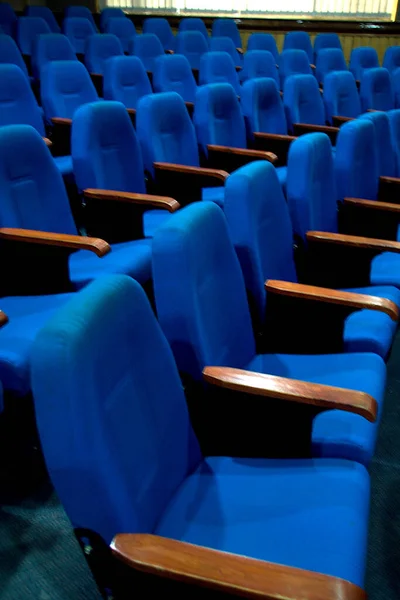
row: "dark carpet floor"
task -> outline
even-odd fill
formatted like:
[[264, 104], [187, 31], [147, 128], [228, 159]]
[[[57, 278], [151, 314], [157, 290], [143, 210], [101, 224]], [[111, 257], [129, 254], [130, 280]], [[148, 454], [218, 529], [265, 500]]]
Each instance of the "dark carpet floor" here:
[[[45, 482], [34, 494], [19, 501], [8, 501], [0, 506], [0, 600], [99, 600], [100, 597], [80, 549], [72, 534], [68, 521], [50, 484]], [[396, 339], [388, 365], [388, 386], [376, 454], [371, 467], [372, 489], [372, 499], [367, 577], [366, 584], [369, 600], [399, 600], [400, 596], [400, 332]]]

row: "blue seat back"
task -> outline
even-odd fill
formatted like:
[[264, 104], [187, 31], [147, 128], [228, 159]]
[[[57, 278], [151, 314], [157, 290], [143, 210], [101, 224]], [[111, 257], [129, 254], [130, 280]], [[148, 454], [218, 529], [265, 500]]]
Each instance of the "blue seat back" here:
[[65, 18], [84, 18], [87, 20], [89, 20], [93, 27], [94, 33], [98, 30], [92, 14], [88, 7], [84, 6], [75, 6], [73, 5], [65, 7], [64, 20], [65, 22]]
[[228, 53], [231, 57], [233, 61], [235, 66], [241, 66], [243, 61], [242, 60], [242, 55], [238, 53], [234, 44], [230, 37], [211, 37], [210, 40], [209, 47], [210, 51], [215, 52], [224, 52]]
[[376, 200], [378, 192], [379, 180], [377, 149], [375, 145], [375, 135], [373, 123], [365, 119], [356, 119], [341, 126], [336, 143], [335, 166], [336, 183], [338, 192], [338, 198], [352, 197]]
[[193, 17], [188, 17], [181, 19], [178, 29], [179, 33], [184, 32], [197, 32], [201, 33], [208, 45], [209, 37], [208, 32], [203, 20], [201, 18]]
[[298, 74], [311, 75], [312, 73], [307, 54], [303, 50], [293, 49], [288, 50], [284, 50], [279, 57], [279, 71], [281, 86], [282, 90], [286, 80], [289, 76]]
[[360, 92], [360, 96], [362, 108], [365, 111], [369, 109], [381, 110], [386, 111], [394, 108], [394, 94], [390, 74], [388, 70], [383, 68], [377, 68], [364, 71], [361, 79]]
[[71, 142], [71, 148], [76, 182], [79, 189], [96, 188], [142, 193], [146, 193], [143, 164], [139, 143], [128, 113], [122, 103], [111, 101], [104, 101], [87, 104], [79, 108], [75, 114], [72, 127]]
[[42, 104], [46, 117], [49, 119], [56, 117], [72, 119], [76, 111], [81, 105], [99, 100], [96, 90], [87, 70], [80, 61], [74, 60], [72, 61], [56, 61], [48, 63], [42, 70], [41, 77], [41, 94]]
[[60, 33], [61, 29], [53, 13], [48, 6], [34, 5], [27, 5], [25, 11], [25, 15], [29, 17], [36, 17], [43, 18], [47, 23], [52, 33]]
[[325, 111], [317, 81], [313, 75], [294, 75], [286, 79], [284, 90], [284, 103], [289, 129], [295, 123], [305, 123], [319, 125], [325, 125]]
[[337, 33], [320, 33], [315, 36], [314, 42], [314, 63], [316, 60], [319, 52], [324, 49], [329, 48], [335, 48], [343, 51], [342, 45], [339, 37]]
[[193, 166], [199, 166], [199, 158], [197, 141], [194, 126], [189, 116], [184, 102], [181, 96], [175, 92], [168, 92], [145, 96], [140, 100], [137, 108], [136, 129], [141, 146], [145, 168], [150, 174], [154, 175], [153, 163], [158, 161]]
[[279, 53], [277, 48], [276, 41], [273, 35], [268, 33], [252, 33], [248, 39], [247, 48], [247, 52], [257, 50], [261, 50], [268, 51], [274, 56], [275, 63], [277, 63], [279, 58]]
[[13, 64], [2, 64], [0, 67], [0, 127], [7, 125], [20, 124], [30, 125], [36, 129], [41, 136], [45, 136], [45, 128], [40, 110], [29, 82], [19, 67]]
[[286, 196], [295, 233], [305, 241], [307, 231], [316, 230], [330, 232], [337, 232], [337, 193], [335, 181], [335, 174], [331, 143], [327, 135], [322, 133], [311, 133], [299, 137], [291, 144], [288, 159], [288, 168]]
[[388, 70], [391, 73], [396, 69], [400, 67], [400, 46], [391, 46], [386, 49], [384, 57], [382, 66]]
[[357, 117], [361, 112], [361, 103], [355, 80], [352, 72], [332, 72], [327, 75], [324, 80], [324, 88], [323, 97], [325, 105], [327, 120], [332, 124], [332, 117], [336, 116]]
[[101, 31], [105, 31], [106, 24], [109, 19], [114, 18], [120, 18], [125, 17], [125, 13], [124, 12], [121, 8], [115, 7], [107, 7], [102, 10], [100, 16], [100, 27]]
[[296, 282], [297, 278], [293, 255], [293, 233], [287, 204], [275, 168], [265, 161], [255, 161], [233, 172], [226, 182], [225, 191], [224, 211], [228, 224], [229, 232], [240, 262], [250, 303], [254, 310], [256, 320], [260, 325], [265, 318], [266, 298], [264, 284], [267, 279], [275, 279]]
[[143, 34], [135, 36], [131, 41], [129, 53], [135, 55], [140, 58], [146, 70], [152, 72], [155, 66], [155, 62], [157, 58], [164, 55], [164, 49], [158, 37], [154, 34]]
[[319, 50], [316, 60], [316, 77], [319, 82], [324, 83], [325, 76], [329, 73], [333, 71], [347, 71], [347, 66], [342, 50], [335, 48], [328, 48]]
[[253, 136], [253, 132], [260, 132], [287, 135], [287, 126], [284, 108], [276, 82], [270, 78], [256, 78], [245, 82], [242, 87], [241, 100], [241, 107], [245, 119], [248, 135], [252, 140]]
[[394, 98], [395, 108], [400, 108], [400, 68], [397, 68], [391, 73]]
[[386, 113], [389, 119], [390, 129], [391, 138], [396, 161], [396, 176], [399, 177], [400, 175], [400, 110], [396, 109], [397, 110], [391, 110]]
[[0, 34], [0, 64], [14, 64], [18, 66], [23, 72], [28, 80], [28, 73], [25, 61], [24, 60], [17, 45], [10, 35]]
[[41, 69], [50, 62], [55, 61], [66, 61], [77, 60], [76, 54], [67, 36], [57, 33], [53, 33], [49, 34], [43, 34], [38, 37], [33, 51], [31, 63], [34, 76], [39, 80]]
[[152, 533], [176, 490], [198, 465], [201, 459], [199, 446], [191, 426], [183, 390], [171, 351], [142, 289], [138, 283], [122, 275], [109, 275], [90, 284], [54, 315], [35, 340], [32, 376], [37, 420], [47, 466], [58, 495], [73, 526], [87, 528], [101, 535], [108, 545], [117, 532]]
[[374, 126], [375, 147], [377, 152], [378, 168], [379, 176], [395, 177], [397, 172], [396, 163], [396, 159], [391, 137], [389, 117], [386, 112], [375, 112], [371, 113], [364, 113], [358, 118], [365, 119], [372, 122]]
[[2, 191], [0, 207], [0, 227], [22, 228], [43, 231], [76, 235], [77, 231], [71, 214], [69, 202], [61, 175], [50, 152], [40, 134], [32, 127], [28, 125], [12, 125], [0, 128], [0, 186]]
[[286, 33], [283, 46], [283, 50], [300, 50], [304, 51], [307, 55], [310, 64], [313, 60], [313, 50], [309, 34], [303, 31], [292, 31], [287, 33]]
[[155, 34], [160, 40], [164, 50], [175, 50], [175, 37], [168, 21], [166, 18], [156, 17], [152, 17], [144, 20], [142, 28], [143, 33]]
[[109, 34], [95, 34], [87, 39], [85, 58], [85, 64], [90, 73], [104, 74], [105, 62], [112, 57], [117, 56], [123, 56], [123, 52], [121, 44], [119, 40], [115, 35]]
[[351, 53], [350, 60], [349, 68], [353, 74], [356, 80], [361, 80], [364, 70], [372, 68], [376, 68], [380, 66], [377, 52], [375, 48], [369, 47], [358, 47], [353, 49]]
[[136, 30], [134, 25], [132, 21], [128, 18], [124, 16], [124, 17], [111, 18], [106, 21], [105, 28], [105, 32], [115, 35], [119, 40], [121, 44], [122, 48], [124, 52], [128, 52], [129, 48], [129, 44], [131, 40], [136, 34]]
[[200, 381], [202, 377], [202, 370], [206, 365], [244, 367], [255, 355], [255, 345], [243, 276], [235, 250], [229, 237], [227, 222], [221, 209], [212, 202], [196, 202], [179, 211], [161, 227], [157, 230], [153, 239], [153, 277], [158, 319], [174, 353], [178, 368], [183, 374]]
[[233, 88], [238, 96], [240, 93], [240, 87], [239, 78], [235, 68], [234, 62], [229, 54], [225, 52], [208, 52], [203, 54], [200, 61], [199, 78], [199, 84], [202, 85], [223, 82], [229, 83]]
[[197, 86], [189, 63], [186, 57], [178, 54], [161, 56], [157, 59], [153, 73], [153, 87], [155, 92], [165, 92], [174, 91], [181, 95], [185, 102], [194, 102], [196, 94]]
[[185, 55], [188, 60], [192, 69], [200, 69], [200, 61], [203, 54], [207, 53], [209, 49], [208, 42], [202, 34], [198, 31], [183, 31], [176, 36], [176, 53]]
[[77, 54], [84, 54], [86, 50], [86, 45], [89, 38], [96, 33], [96, 29], [90, 20], [84, 17], [67, 17], [63, 23], [63, 31], [70, 41], [72, 46]]
[[153, 93], [149, 79], [142, 62], [137, 56], [117, 56], [108, 60], [105, 65], [103, 84], [103, 91], [104, 99], [121, 102], [128, 108], [136, 109], [138, 102], [142, 96]]
[[29, 55], [29, 56], [33, 53], [34, 43], [39, 35], [44, 34], [51, 33], [50, 28], [45, 20], [39, 17], [19, 17], [17, 25], [17, 41], [22, 54]]
[[0, 26], [4, 34], [11, 36], [15, 36], [15, 31], [17, 20], [16, 14], [11, 6], [8, 2], [0, 2]]
[[198, 143], [204, 154], [208, 155], [207, 145], [212, 144], [240, 148], [246, 148], [246, 132], [244, 120], [238, 99], [234, 90], [229, 83], [216, 83], [199, 87], [196, 95], [195, 108], [193, 119], [196, 131]]
[[246, 81], [255, 78], [273, 78], [279, 87], [279, 75], [275, 60], [272, 54], [266, 50], [251, 50], [246, 52], [243, 59], [243, 69], [241, 76], [242, 81]]
[[239, 30], [236, 23], [234, 19], [226, 18], [218, 18], [213, 20], [212, 27], [212, 37], [229, 37], [232, 41], [235, 48], [242, 48], [242, 42]]

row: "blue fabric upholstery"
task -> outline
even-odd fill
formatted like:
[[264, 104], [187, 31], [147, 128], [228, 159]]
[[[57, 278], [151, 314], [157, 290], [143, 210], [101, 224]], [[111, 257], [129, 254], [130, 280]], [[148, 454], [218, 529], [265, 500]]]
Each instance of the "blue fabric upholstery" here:
[[96, 28], [88, 18], [84, 17], [66, 17], [63, 22], [63, 32], [68, 38], [72, 46], [77, 54], [84, 54], [86, 50], [86, 45], [89, 38], [96, 33]]
[[218, 18], [213, 20], [212, 27], [212, 37], [229, 37], [232, 41], [235, 48], [242, 48], [242, 42], [239, 30], [236, 23], [234, 19], [226, 18]]
[[38, 37], [34, 46], [31, 62], [33, 74], [37, 79], [41, 79], [41, 70], [49, 63], [53, 61], [66, 61], [77, 60], [75, 52], [69, 40], [66, 36], [59, 33], [53, 33], [51, 34], [45, 34]]
[[[400, 110], [396, 109], [397, 110], [391, 110], [386, 113], [389, 119], [391, 138], [393, 149], [395, 153], [396, 163], [396, 177], [400, 176]], [[400, 76], [400, 69], [399, 74]], [[400, 83], [400, 77], [399, 80]]]
[[332, 125], [332, 117], [335, 116], [357, 117], [361, 112], [361, 103], [354, 76], [351, 72], [331, 72], [325, 76], [324, 83], [323, 98], [325, 106], [327, 120]]
[[[153, 93], [148, 76], [141, 60], [135, 56], [115, 56], [106, 61], [103, 80], [103, 95], [105, 100], [114, 100], [122, 103], [128, 108], [136, 109], [138, 102], [142, 96]], [[112, 19], [110, 22], [116, 20]]]
[[241, 73], [241, 79], [243, 82], [255, 78], [273, 78], [279, 87], [279, 76], [276, 61], [271, 52], [264, 50], [252, 50], [245, 53], [243, 60], [243, 69]]
[[314, 62], [316, 61], [318, 54], [321, 50], [329, 48], [333, 48], [338, 49], [343, 51], [342, 45], [339, 37], [337, 33], [320, 33], [315, 36], [314, 42]]
[[248, 39], [247, 48], [247, 52], [255, 50], [263, 50], [268, 51], [272, 54], [274, 58], [276, 63], [278, 62], [279, 54], [274, 36], [272, 34], [264, 33], [252, 33]]
[[391, 46], [386, 49], [382, 65], [385, 68], [391, 73], [396, 69], [400, 67], [400, 46]]
[[184, 32], [192, 31], [201, 33], [208, 44], [209, 40], [209, 37], [207, 29], [202, 19], [195, 17], [190, 17], [188, 18], [182, 18], [179, 24], [179, 28], [178, 29], [179, 33]]
[[385, 111], [394, 109], [394, 96], [390, 74], [388, 70], [383, 68], [367, 69], [362, 76], [360, 88], [360, 96], [362, 108], [365, 111], [372, 109]]
[[[192, 69], [199, 69], [201, 58], [209, 50], [208, 41], [199, 31], [187, 31], [183, 31], [176, 36], [176, 54], [183, 54], [188, 60]], [[185, 19], [182, 19], [181, 25]]]
[[7, 2], [2, 2], [0, 5], [0, 26], [4, 34], [11, 36], [15, 36], [15, 30], [17, 21], [17, 17], [11, 5]]
[[292, 129], [293, 123], [302, 123], [320, 125], [325, 125], [325, 110], [316, 78], [311, 75], [294, 75], [286, 79], [284, 89], [284, 105], [289, 129]]
[[125, 13], [124, 12], [121, 8], [113, 7], [107, 7], [102, 10], [100, 16], [100, 28], [102, 32], [105, 32], [106, 28], [106, 24], [110, 18], [121, 18], [125, 17]]
[[114, 56], [124, 55], [121, 44], [119, 40], [115, 35], [109, 34], [94, 34], [88, 38], [85, 53], [85, 64], [90, 73], [104, 74], [106, 61]]
[[93, 32], [97, 32], [97, 28], [92, 14], [88, 7], [76, 5], [78, 6], [71, 5], [73, 6], [66, 6], [64, 16], [65, 14], [64, 23], [67, 18], [84, 18], [89, 21], [93, 27]]
[[396, 158], [391, 135], [389, 119], [386, 112], [363, 113], [359, 118], [368, 120], [372, 122], [374, 127], [374, 135], [377, 158], [378, 158], [378, 172], [380, 176], [396, 177], [397, 171]]
[[281, 87], [283, 90], [286, 79], [292, 75], [301, 74], [311, 75], [312, 73], [307, 54], [302, 50], [284, 50], [279, 57], [279, 71]]
[[[0, 128], [0, 184], [2, 191], [2, 201], [0, 207], [0, 223], [2, 227], [13, 227], [76, 235], [77, 231], [71, 212], [69, 202], [61, 176], [49, 152], [39, 134], [31, 127], [23, 125], [17, 125]], [[106, 272], [126, 273], [144, 284], [151, 279], [151, 247], [147, 241], [140, 240], [112, 245], [112, 252], [100, 259], [93, 253], [81, 250], [70, 256], [70, 278], [76, 288], [81, 287], [94, 277]]]
[[26, 64], [19, 50], [17, 45], [10, 35], [0, 34], [0, 64], [14, 64], [18, 66], [22, 71], [29, 82], [29, 78], [27, 69]]
[[199, 76], [199, 82], [200, 86], [224, 82], [230, 84], [236, 94], [240, 96], [241, 91], [239, 78], [235, 68], [235, 65], [230, 55], [226, 52], [208, 52], [203, 54], [200, 61]]
[[294, 31], [286, 33], [283, 46], [283, 51], [290, 50], [300, 50], [304, 51], [307, 55], [310, 64], [313, 60], [313, 50], [309, 34], [303, 31]]
[[30, 55], [33, 53], [34, 43], [39, 35], [51, 33], [50, 27], [44, 19], [39, 17], [19, 17], [17, 24], [17, 30], [16, 39], [22, 54], [26, 55]]
[[42, 70], [41, 77], [41, 92], [42, 104], [47, 120], [56, 117], [67, 118], [72, 119], [76, 110], [80, 106], [89, 102], [94, 102], [99, 100], [97, 93], [89, 74], [87, 70], [81, 62], [77, 60], [71, 61], [56, 61], [48, 63]]
[[173, 91], [181, 95], [185, 102], [194, 102], [196, 94], [197, 86], [189, 63], [186, 57], [178, 54], [166, 55], [158, 58], [155, 64], [153, 75], [153, 87], [155, 92], [169, 92]]
[[105, 28], [105, 32], [115, 35], [120, 41], [122, 48], [124, 52], [128, 52], [131, 39], [136, 35], [136, 30], [134, 25], [132, 21], [128, 18], [124, 16], [124, 17], [111, 18], [106, 21]]
[[[228, 366], [364, 391], [375, 397], [381, 410], [385, 384], [385, 365], [383, 359], [374, 354], [342, 354], [322, 356], [276, 355], [255, 355], [255, 345], [243, 277], [238, 259], [230, 240], [226, 221], [221, 210], [215, 204], [202, 202], [190, 205], [180, 211], [156, 232], [153, 241], [153, 276], [158, 318], [173, 351], [180, 371], [198, 381], [202, 379], [202, 369], [207, 365]], [[315, 425], [313, 439], [319, 455], [332, 450], [331, 456], [352, 457], [367, 464], [371, 458], [376, 437], [377, 425], [365, 421], [359, 416], [333, 410], [323, 414], [323, 424], [328, 433], [326, 440]]]
[[48, 25], [52, 33], [60, 33], [61, 30], [53, 13], [48, 6], [34, 5], [28, 6], [27, 5], [25, 9], [25, 15], [29, 17], [38, 17], [44, 19]]
[[333, 71], [347, 71], [347, 65], [342, 50], [335, 48], [325, 48], [327, 49], [322, 49], [318, 52], [316, 60], [316, 72], [315, 74], [318, 82], [323, 83], [327, 74]]
[[154, 34], [140, 34], [131, 39], [129, 53], [137, 56], [142, 62], [146, 70], [152, 72], [154, 68], [157, 58], [164, 55], [164, 49], [158, 37]]
[[277, 85], [271, 78], [257, 78], [245, 82], [242, 87], [241, 98], [241, 106], [246, 124], [248, 138], [253, 139], [253, 132], [259, 132], [287, 135], [287, 126], [285, 113]]
[[400, 68], [396, 68], [391, 74], [392, 80], [392, 84], [394, 96], [395, 108], [398, 109], [400, 108]]
[[350, 70], [353, 74], [356, 80], [361, 80], [363, 75], [364, 71], [371, 68], [376, 68], [380, 66], [377, 51], [372, 47], [360, 47], [354, 48], [351, 53], [349, 67]]
[[236, 49], [235, 45], [230, 37], [211, 37], [209, 47], [211, 52], [227, 52], [231, 57], [233, 61], [235, 66], [242, 66], [243, 62], [243, 57]]
[[157, 35], [161, 42], [163, 46], [164, 50], [175, 50], [175, 37], [168, 21], [166, 18], [156, 17], [146, 18], [143, 22], [142, 29], [145, 34], [149, 33]]

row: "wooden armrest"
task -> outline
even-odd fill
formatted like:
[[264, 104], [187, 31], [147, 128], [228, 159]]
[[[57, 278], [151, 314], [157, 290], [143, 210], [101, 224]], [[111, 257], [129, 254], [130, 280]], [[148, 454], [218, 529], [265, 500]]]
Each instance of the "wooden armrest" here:
[[51, 118], [52, 125], [58, 125], [71, 126], [72, 124], [72, 119], [66, 118], [56, 117]]
[[220, 145], [207, 145], [208, 151], [219, 152], [224, 153], [253, 158], [255, 160], [266, 160], [272, 163], [276, 162], [277, 157], [274, 153], [263, 151], [222, 146]]
[[346, 197], [343, 201], [345, 205], [349, 205], [373, 210], [378, 211], [390, 212], [400, 214], [400, 205], [392, 203], [376, 201], [377, 200], [368, 200], [357, 198], [350, 198]]
[[103, 76], [102, 74], [98, 73], [90, 73], [90, 76], [96, 78], [102, 78]]
[[167, 49], [166, 51], [165, 49], [165, 54], [171, 55], [175, 53], [174, 52], [172, 49]]
[[[238, 65], [236, 65], [235, 68], [236, 72], [238, 72], [242, 71], [242, 67]], [[240, 100], [240, 97], [239, 98]]]
[[334, 126], [339, 127], [346, 122], [354, 120], [354, 118], [337, 115], [332, 117], [332, 121], [334, 125]]
[[294, 123], [293, 128], [308, 130], [311, 132], [320, 132], [330, 134], [339, 132], [339, 128], [338, 127], [326, 126], [317, 125], [301, 123]]
[[379, 181], [381, 183], [391, 184], [395, 185], [399, 185], [400, 183], [400, 178], [396, 177], [380, 176]]
[[114, 556], [135, 570], [216, 591], [253, 600], [338, 600], [366, 600], [366, 594], [361, 588], [345, 580], [318, 573], [229, 553], [149, 534], [117, 534], [110, 545]]
[[170, 171], [174, 172], [178, 172], [186, 174], [212, 176], [216, 179], [221, 181], [223, 184], [229, 175], [226, 171], [216, 169], [197, 167], [183, 165], [171, 163], [159, 162], [154, 162], [154, 168], [158, 170]]
[[369, 108], [366, 112], [370, 113], [377, 112], [383, 112], [381, 111], [376, 109]]
[[185, 100], [185, 104], [188, 109], [192, 109], [193, 111], [194, 107], [194, 102], [186, 101]]
[[309, 404], [326, 409], [339, 409], [359, 415], [371, 422], [375, 422], [377, 415], [377, 403], [375, 399], [365, 392], [349, 390], [344, 388], [300, 381], [288, 378], [227, 367], [206, 366], [203, 370], [203, 378], [207, 383], [235, 391], [304, 404]]
[[312, 63], [310, 63], [310, 68], [312, 69], [316, 69], [316, 65]]
[[73, 250], [88, 250], [94, 252], [97, 256], [102, 257], [109, 253], [111, 249], [110, 245], [102, 239], [82, 236], [53, 233], [26, 229], [0, 228], [0, 239], [7, 241], [11, 241], [25, 243], [29, 243], [69, 248]]
[[318, 301], [361, 309], [376, 310], [388, 314], [393, 321], [397, 321], [399, 317], [399, 311], [397, 306], [393, 301], [375, 296], [365, 294], [361, 294], [314, 286], [274, 280], [268, 280], [265, 284], [265, 288], [266, 292], [297, 298]]
[[45, 137], [42, 138], [48, 148], [51, 148], [52, 144], [53, 145], [51, 140], [49, 138]]
[[123, 202], [146, 205], [161, 209], [164, 209], [172, 213], [180, 208], [180, 204], [172, 198], [160, 196], [117, 191], [87, 188], [83, 193], [85, 198], [90, 199], [105, 200]]
[[296, 136], [277, 134], [258, 132], [254, 132], [254, 137], [258, 139], [272, 140], [281, 141], [285, 142], [283, 141], [291, 142], [297, 139]]
[[389, 251], [392, 252], [400, 253], [400, 242], [362, 237], [349, 235], [340, 234], [315, 231], [311, 231], [306, 233], [307, 241], [312, 242], [328, 243], [342, 245], [359, 248], [366, 248], [383, 252]]
[[130, 108], [128, 108], [126, 109], [129, 115], [136, 115], [136, 109]]
[[0, 311], [0, 327], [2, 327], [6, 324], [8, 323], [9, 319], [7, 315], [1, 310]]
[[238, 47], [236, 49], [238, 53], [243, 55], [244, 53], [243, 49]]

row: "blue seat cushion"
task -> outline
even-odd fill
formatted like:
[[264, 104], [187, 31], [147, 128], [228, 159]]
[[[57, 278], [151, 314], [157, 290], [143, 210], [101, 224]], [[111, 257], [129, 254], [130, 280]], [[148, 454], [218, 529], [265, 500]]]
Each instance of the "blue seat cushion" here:
[[330, 410], [322, 412], [316, 416], [313, 423], [312, 444], [314, 456], [328, 456], [338, 458], [348, 458], [368, 465], [374, 452], [379, 420], [381, 415], [386, 381], [386, 367], [384, 361], [380, 356], [370, 353], [315, 355], [280, 355], [274, 354], [256, 355], [250, 363], [243, 367], [248, 370], [327, 385], [365, 392], [374, 397], [378, 404], [378, 417], [376, 423], [371, 423], [361, 416], [338, 410]]
[[278, 179], [281, 185], [283, 191], [286, 196], [286, 190], [287, 172], [287, 168], [286, 166], [276, 167], [277, 176], [278, 174]]
[[392, 345], [393, 339], [397, 329], [397, 321], [393, 321], [387, 314], [373, 310], [358, 310], [349, 315], [345, 321], [343, 335], [344, 346], [343, 348], [344, 352], [374, 352], [386, 360]]
[[112, 245], [112, 251], [102, 258], [97, 257], [94, 253], [85, 250], [81, 250], [75, 253], [70, 256], [70, 274], [71, 280], [78, 290], [83, 287], [93, 280], [105, 274], [125, 274], [132, 277], [143, 285], [151, 279], [151, 240], [142, 239]]
[[202, 189], [202, 200], [211, 201], [215, 203], [223, 209], [224, 204], [225, 194], [225, 189], [223, 185], [219, 187], [211, 187]]
[[159, 209], [155, 209], [146, 211], [143, 215], [143, 226], [144, 234], [146, 238], [152, 238], [156, 230], [170, 218], [173, 216], [165, 210]]
[[265, 459], [237, 459], [222, 457], [210, 457], [202, 462], [195, 472], [184, 481], [170, 502], [159, 523], [155, 534], [215, 549], [322, 573], [345, 579], [359, 586], [363, 585], [366, 556], [369, 503], [369, 479], [367, 471], [362, 465], [339, 459], [277, 460]]
[[61, 156], [59, 157], [55, 157], [54, 159], [58, 169], [63, 176], [63, 177], [67, 176], [71, 176], [73, 172], [73, 167], [72, 156]]
[[0, 380], [3, 384], [5, 390], [9, 390], [19, 396], [27, 394], [30, 390], [30, 355], [32, 344], [38, 332], [58, 308], [64, 304], [71, 298], [71, 294], [54, 294], [56, 295], [37, 296], [5, 297], [1, 299], [1, 309], [9, 316], [9, 322], [0, 329]]
[[374, 258], [371, 263], [370, 280], [371, 285], [392, 285], [400, 288], [400, 255], [392, 252], [383, 252]]

